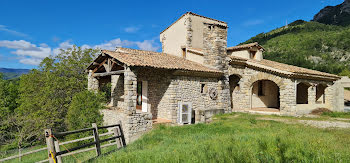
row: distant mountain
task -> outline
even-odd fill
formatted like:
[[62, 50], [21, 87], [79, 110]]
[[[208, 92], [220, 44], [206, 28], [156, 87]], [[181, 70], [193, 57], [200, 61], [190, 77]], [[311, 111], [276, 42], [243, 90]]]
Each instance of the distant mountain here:
[[344, 26], [349, 25], [350, 25], [350, 0], [345, 0], [343, 3], [336, 6], [328, 6], [321, 10], [320, 12], [315, 15], [312, 21], [314, 21], [325, 24], [338, 25]]
[[25, 74], [29, 72], [31, 70], [27, 69], [20, 69], [4, 68], [0, 68], [0, 73], [4, 74], [4, 79], [6, 80], [16, 78], [22, 75], [23, 74]]

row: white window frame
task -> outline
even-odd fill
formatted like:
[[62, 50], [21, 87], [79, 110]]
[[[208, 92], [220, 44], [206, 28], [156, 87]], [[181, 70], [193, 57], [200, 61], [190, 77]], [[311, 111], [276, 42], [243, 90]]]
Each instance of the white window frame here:
[[[191, 124], [192, 118], [192, 102], [178, 102], [178, 123], [181, 124]], [[182, 113], [182, 109], [183, 105], [187, 105], [188, 107], [188, 113], [187, 113], [188, 118], [187, 122], [183, 122], [182, 120], [183, 120], [182, 118], [183, 114], [187, 114], [185, 113]]]
[[142, 112], [148, 112], [148, 81], [142, 81]]

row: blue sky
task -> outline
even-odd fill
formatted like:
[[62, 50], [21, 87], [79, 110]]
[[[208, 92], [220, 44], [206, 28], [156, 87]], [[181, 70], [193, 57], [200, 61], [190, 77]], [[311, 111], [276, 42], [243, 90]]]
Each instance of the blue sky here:
[[160, 51], [159, 33], [184, 13], [188, 11], [227, 22], [229, 26], [228, 37], [228, 46], [234, 46], [262, 32], [266, 32], [285, 25], [286, 21], [291, 22], [298, 19], [311, 20], [316, 13], [325, 6], [341, 4], [343, 0], [265, 0], [235, 1], [211, 0], [193, 1], [189, 0], [163, 1], [134, 1], [102, 0], [96, 1], [86, 0], [0, 0], [0, 67], [15, 68], [36, 68], [38, 64], [45, 57], [57, 54], [59, 48], [70, 48], [73, 44], [86, 47], [100, 47], [104, 49], [113, 49], [118, 46], [149, 50]]

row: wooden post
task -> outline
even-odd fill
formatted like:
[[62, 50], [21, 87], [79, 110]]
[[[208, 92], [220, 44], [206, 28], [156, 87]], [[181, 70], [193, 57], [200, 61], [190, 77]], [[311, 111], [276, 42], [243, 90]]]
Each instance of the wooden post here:
[[97, 156], [100, 156], [101, 154], [101, 150], [99, 138], [98, 132], [98, 128], [96, 124], [97, 123], [93, 123], [92, 126], [94, 129], [93, 131], [94, 139], [96, 143], [95, 145], [96, 151]]
[[123, 147], [126, 147], [126, 144], [124, 134], [122, 128], [122, 121], [119, 121], [120, 127], [120, 132], [122, 141]]
[[[122, 143], [121, 138], [116, 138], [117, 148], [118, 149], [122, 147]], [[113, 128], [114, 137], [115, 136], [119, 136], [120, 135], [120, 131], [119, 128], [115, 127], [117, 128]]]
[[20, 163], [22, 160], [21, 159], [22, 155], [21, 150], [22, 152], [22, 148], [19, 148], [19, 159]]
[[54, 140], [52, 136], [51, 137], [52, 133], [52, 130], [50, 129], [46, 129], [45, 131], [46, 145], [47, 143], [48, 154], [49, 162], [51, 163], [55, 163], [57, 162], [56, 153], [54, 145]]
[[[58, 141], [54, 141], [54, 145], [55, 145], [56, 152], [60, 152], [59, 142]], [[57, 163], [62, 163], [62, 157], [61, 156], [57, 156]]]

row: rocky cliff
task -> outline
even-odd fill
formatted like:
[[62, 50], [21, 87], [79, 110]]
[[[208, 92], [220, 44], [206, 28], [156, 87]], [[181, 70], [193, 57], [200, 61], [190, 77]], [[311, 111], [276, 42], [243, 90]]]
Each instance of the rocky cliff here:
[[344, 26], [349, 25], [350, 25], [350, 0], [345, 0], [342, 4], [335, 6], [328, 6], [323, 9], [318, 13], [315, 15], [312, 21], [314, 21], [325, 24], [340, 25]]

